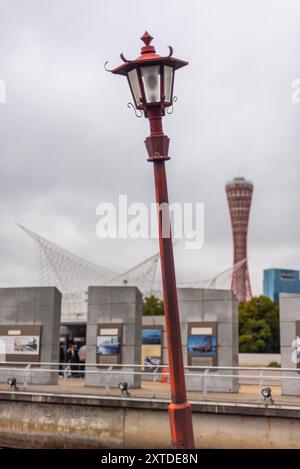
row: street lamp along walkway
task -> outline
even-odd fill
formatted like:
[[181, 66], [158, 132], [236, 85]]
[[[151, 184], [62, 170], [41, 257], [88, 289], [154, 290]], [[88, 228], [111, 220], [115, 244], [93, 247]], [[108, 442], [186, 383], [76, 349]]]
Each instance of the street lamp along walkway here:
[[[157, 54], [151, 42], [153, 38], [147, 31], [140, 39], [145, 43], [141, 50], [141, 54], [136, 60], [127, 60], [122, 53], [121, 58], [124, 63], [110, 71], [115, 74], [126, 76], [133, 97], [135, 108], [149, 120], [150, 126], [150, 136], [146, 138], [145, 143], [148, 154], [148, 161], [154, 162], [154, 170], [156, 201], [159, 207], [162, 203], [168, 206], [168, 196], [165, 166], [165, 162], [168, 158], [169, 139], [163, 132], [162, 121], [166, 108], [171, 107], [174, 100], [173, 94], [175, 70], [186, 66], [187, 62], [173, 57], [173, 49], [169, 47], [170, 52], [168, 56], [164, 57]], [[166, 329], [169, 363], [171, 395], [171, 403], [169, 407], [172, 447], [179, 448], [193, 449], [194, 445], [191, 406], [187, 401], [179, 317], [172, 240], [171, 236], [163, 236], [162, 219], [162, 213], [158, 209], [158, 217], [159, 237]]]

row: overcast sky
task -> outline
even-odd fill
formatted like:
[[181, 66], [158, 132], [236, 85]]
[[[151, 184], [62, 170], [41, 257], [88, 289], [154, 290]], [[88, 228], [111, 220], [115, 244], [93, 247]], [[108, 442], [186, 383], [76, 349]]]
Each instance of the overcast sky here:
[[101, 202], [117, 202], [119, 194], [128, 194], [128, 201], [149, 203], [154, 200], [153, 168], [146, 160], [144, 141], [149, 132], [147, 119], [137, 119], [126, 106], [130, 98], [126, 79], [106, 73], [102, 65], [107, 59], [112, 67], [120, 64], [119, 52], [132, 59], [139, 55], [141, 34], [147, 29], [153, 36], [157, 51], [165, 55], [169, 44], [174, 47], [174, 56], [189, 61], [189, 66], [177, 72], [175, 93], [179, 99], [173, 115], [164, 119], [165, 131], [171, 137], [170, 154], [172, 158], [167, 164], [170, 202], [205, 202], [205, 245], [200, 251], [189, 251], [179, 244], [175, 249], [177, 276], [182, 281], [206, 279], [229, 267], [232, 261], [232, 243], [229, 217], [224, 186], [227, 180], [239, 174], [251, 179], [254, 185], [248, 240], [250, 272], [254, 294], [262, 291], [262, 269], [270, 267], [300, 268], [300, 154], [300, 106], [292, 103], [292, 81], [300, 77], [300, 2], [296, 0], [214, 0], [150, 0], [0, 0], [0, 78], [6, 81], [7, 104], [0, 104], [0, 211], [1, 219], [0, 242], [0, 286], [31, 285], [38, 283], [38, 270], [33, 242], [14, 223], [20, 223], [79, 255], [114, 270], [125, 271], [159, 249], [155, 240], [99, 240], [96, 236], [96, 206]]

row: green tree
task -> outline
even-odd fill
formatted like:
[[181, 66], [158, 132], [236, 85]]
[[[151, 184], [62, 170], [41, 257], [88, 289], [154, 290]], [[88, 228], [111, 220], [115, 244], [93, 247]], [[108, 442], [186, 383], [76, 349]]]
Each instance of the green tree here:
[[264, 353], [278, 353], [280, 348], [279, 327], [279, 305], [267, 297], [262, 295], [257, 297], [253, 297], [250, 301], [240, 303], [239, 308], [239, 338], [240, 352], [245, 353], [255, 353], [259, 352]]
[[164, 305], [162, 300], [158, 298], [153, 295], [144, 298], [143, 305], [143, 315], [147, 316], [152, 315], [164, 315]]

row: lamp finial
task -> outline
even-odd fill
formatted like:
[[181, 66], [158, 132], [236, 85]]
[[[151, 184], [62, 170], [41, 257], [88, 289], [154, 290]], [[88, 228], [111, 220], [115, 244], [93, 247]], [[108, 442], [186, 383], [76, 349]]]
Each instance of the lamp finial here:
[[145, 31], [145, 32], [141, 38], [140, 38], [144, 43], [148, 47], [153, 39], [153, 37], [147, 32], [149, 31]]

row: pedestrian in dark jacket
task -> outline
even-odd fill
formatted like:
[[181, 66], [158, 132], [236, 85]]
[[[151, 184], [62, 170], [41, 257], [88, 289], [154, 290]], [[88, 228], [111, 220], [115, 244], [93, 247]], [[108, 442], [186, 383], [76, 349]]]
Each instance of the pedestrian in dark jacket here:
[[79, 372], [79, 357], [78, 353], [77, 346], [73, 344], [72, 343], [67, 352], [67, 362], [68, 362], [70, 366], [71, 376], [74, 377], [78, 377], [79, 375], [78, 370]]

